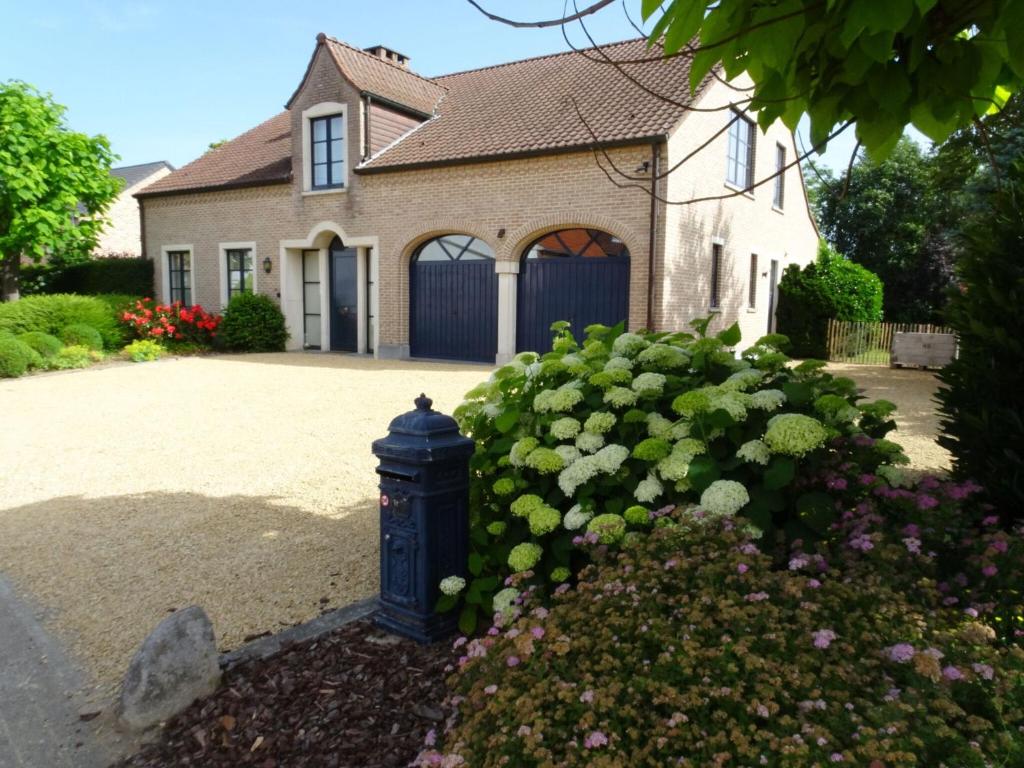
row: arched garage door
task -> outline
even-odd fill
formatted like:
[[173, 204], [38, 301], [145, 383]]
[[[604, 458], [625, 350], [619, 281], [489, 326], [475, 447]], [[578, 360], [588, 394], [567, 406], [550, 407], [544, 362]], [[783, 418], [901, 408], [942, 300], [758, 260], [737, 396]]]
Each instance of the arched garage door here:
[[410, 354], [415, 357], [494, 362], [497, 349], [497, 276], [495, 272], [493, 251], [485, 242], [471, 236], [454, 234], [435, 238], [423, 244], [414, 255], [410, 265]]
[[628, 319], [630, 268], [629, 251], [621, 240], [605, 232], [592, 229], [565, 229], [545, 235], [530, 246], [523, 255], [519, 276], [517, 316], [517, 350], [548, 351], [551, 344], [550, 326], [557, 321], [568, 321], [577, 340], [583, 340], [583, 329], [591, 324], [600, 323], [611, 326]]

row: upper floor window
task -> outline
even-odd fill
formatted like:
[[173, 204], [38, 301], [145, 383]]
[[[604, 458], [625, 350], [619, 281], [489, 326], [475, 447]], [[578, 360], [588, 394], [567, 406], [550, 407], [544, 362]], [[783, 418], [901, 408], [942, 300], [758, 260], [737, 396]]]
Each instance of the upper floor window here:
[[227, 270], [227, 297], [228, 301], [236, 295], [253, 292], [253, 264], [252, 251], [248, 249], [229, 249], [225, 251]]
[[773, 206], [781, 211], [784, 206], [785, 183], [786, 149], [782, 144], [777, 144], [776, 149], [776, 173], [774, 189]]
[[342, 113], [312, 118], [310, 122], [311, 136], [311, 185], [313, 189], [320, 189], [344, 186], [344, 121]]
[[179, 301], [185, 306], [191, 306], [192, 302], [191, 291], [191, 264], [190, 251], [167, 251], [169, 286], [169, 301], [173, 303]]
[[752, 188], [754, 181], [753, 177], [755, 142], [754, 122], [738, 112], [733, 112], [728, 134], [727, 174], [726, 179], [729, 184], [745, 190]]

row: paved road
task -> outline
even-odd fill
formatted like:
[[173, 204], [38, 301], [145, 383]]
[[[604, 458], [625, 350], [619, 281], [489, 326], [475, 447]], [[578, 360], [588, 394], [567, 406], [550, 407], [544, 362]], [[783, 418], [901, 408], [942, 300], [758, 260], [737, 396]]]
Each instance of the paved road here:
[[60, 646], [42, 627], [33, 608], [16, 595], [9, 582], [0, 574], [0, 768], [103, 768], [109, 764], [108, 754], [95, 737], [89, 724], [82, 721], [73, 694], [81, 689], [83, 677], [69, 660]]

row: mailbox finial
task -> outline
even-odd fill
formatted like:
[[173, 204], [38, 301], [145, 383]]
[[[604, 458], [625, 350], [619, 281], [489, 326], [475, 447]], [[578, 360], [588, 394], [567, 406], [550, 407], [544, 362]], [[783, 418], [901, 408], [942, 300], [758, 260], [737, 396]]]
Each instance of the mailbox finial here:
[[430, 411], [433, 403], [432, 399], [428, 397], [423, 393], [413, 401], [417, 409], [421, 411]]

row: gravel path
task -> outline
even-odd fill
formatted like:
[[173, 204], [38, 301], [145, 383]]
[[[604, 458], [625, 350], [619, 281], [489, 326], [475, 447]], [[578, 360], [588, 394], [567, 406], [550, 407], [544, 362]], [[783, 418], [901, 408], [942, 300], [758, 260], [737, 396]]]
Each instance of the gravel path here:
[[236, 647], [249, 635], [276, 630], [376, 592], [378, 574], [375, 460], [370, 453], [370, 441], [385, 434], [390, 418], [413, 407], [412, 399], [423, 390], [448, 414], [466, 392], [490, 372], [484, 366], [376, 361], [355, 356], [295, 354], [170, 359], [160, 362], [0, 380], [0, 456], [4, 456], [0, 492], [0, 570], [50, 611], [49, 622], [95, 673], [101, 696], [120, 678], [135, 648], [168, 612], [198, 602], [211, 615], [223, 648]]
[[922, 370], [848, 364], [830, 363], [827, 369], [834, 374], [854, 379], [869, 399], [885, 399], [897, 404], [897, 431], [889, 437], [902, 445], [909, 457], [914, 468], [932, 471], [948, 471], [950, 467], [950, 454], [935, 441], [939, 430], [939, 423], [934, 397], [939, 383], [934, 373]]

